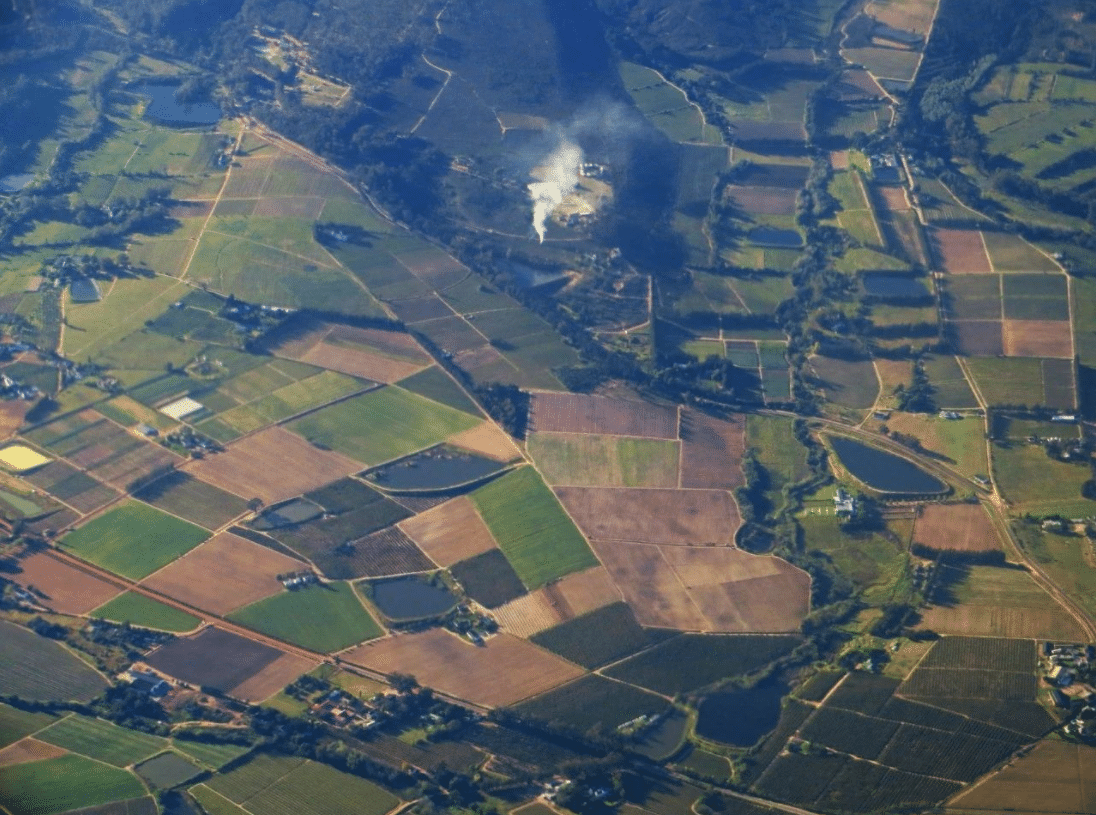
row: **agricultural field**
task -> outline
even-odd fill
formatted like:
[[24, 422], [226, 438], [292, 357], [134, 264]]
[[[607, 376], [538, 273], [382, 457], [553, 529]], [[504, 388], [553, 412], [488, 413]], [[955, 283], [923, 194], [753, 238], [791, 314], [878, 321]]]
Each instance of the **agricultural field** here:
[[1074, 383], [1071, 369], [1055, 360], [1048, 360], [1013, 358], [975, 358], [966, 360], [966, 366], [988, 405], [1044, 405], [1057, 408], [1062, 401], [1069, 401], [1063, 408], [1072, 408]]
[[578, 433], [629, 436], [673, 440], [678, 438], [678, 409], [643, 402], [578, 394], [533, 393], [530, 422], [530, 429], [545, 432]]
[[522, 703], [515, 709], [519, 714], [550, 722], [559, 721], [585, 732], [598, 725], [613, 729], [640, 716], [661, 714], [669, 708], [667, 700], [654, 694], [596, 675], [586, 675], [568, 684]]
[[316, 320], [296, 319], [282, 326], [273, 340], [268, 339], [268, 348], [273, 354], [375, 382], [392, 383], [416, 374], [433, 362], [409, 334], [328, 323]]
[[450, 566], [450, 572], [465, 591], [469, 597], [488, 608], [494, 609], [525, 594], [525, 585], [502, 551], [496, 548], [492, 548]]
[[12, 577], [25, 587], [33, 586], [40, 602], [58, 612], [68, 614], [83, 614], [96, 608], [120, 593], [121, 589], [116, 585], [56, 559], [47, 553], [37, 553], [18, 561], [19, 572]]
[[940, 551], [971, 552], [1000, 551], [1000, 539], [986, 509], [979, 504], [929, 504], [920, 508], [913, 532], [913, 542]]
[[38, 739], [81, 755], [122, 768], [132, 765], [163, 751], [169, 743], [163, 738], [115, 725], [105, 720], [76, 714], [72, 714], [35, 735]]
[[666, 440], [585, 434], [570, 434], [538, 432], [530, 435], [527, 443], [529, 452], [548, 484], [559, 486], [677, 487], [679, 478], [678, 469], [681, 450], [678, 442]]
[[1083, 812], [1091, 794], [1091, 780], [1096, 772], [1096, 750], [1089, 746], [1048, 739], [1039, 743], [1031, 752], [1006, 767], [990, 778], [953, 799], [947, 812], [973, 812], [1010, 810], [1055, 813]]
[[745, 450], [745, 417], [741, 416], [719, 419], [692, 409], [683, 409], [681, 413], [681, 443], [680, 486], [686, 488], [736, 489], [744, 484], [740, 463]]
[[495, 616], [503, 629], [518, 636], [528, 637], [567, 621], [620, 601], [622, 596], [604, 567], [599, 566], [586, 570], [572, 573], [557, 581], [552, 582], [534, 591], [515, 598], [494, 610]]
[[690, 102], [681, 90], [667, 82], [657, 71], [631, 62], [621, 62], [619, 66], [620, 75], [628, 92], [636, 106], [653, 125], [661, 130], [673, 141], [715, 144], [722, 144], [722, 139], [717, 128], [707, 124], [699, 108]]
[[828, 512], [832, 512], [832, 502], [827, 501], [828, 506], [815, 507], [808, 505], [806, 511], [796, 519], [802, 529], [808, 551], [820, 551], [829, 557], [840, 572], [864, 590], [866, 601], [881, 602], [889, 599], [905, 579], [907, 559], [906, 550], [908, 539], [899, 534], [900, 530], [890, 527], [876, 532], [849, 534], [842, 530], [839, 519]]
[[240, 609], [230, 615], [230, 619], [278, 639], [319, 652], [333, 652], [381, 635], [383, 631], [363, 605], [350, 583], [324, 583], [294, 590], [285, 591]]
[[809, 362], [815, 373], [818, 386], [824, 393], [827, 401], [848, 409], [859, 410], [873, 407], [879, 395], [879, 383], [870, 360], [851, 361], [823, 356], [812, 356]]
[[659, 641], [660, 635], [639, 625], [631, 608], [625, 603], [617, 602], [562, 623], [530, 637], [532, 642], [584, 667], [593, 669], [628, 656]]
[[1024, 544], [1054, 583], [1064, 592], [1091, 613], [1096, 605], [1096, 558], [1092, 549], [1085, 539], [1042, 531], [1036, 524], [1016, 521], [1012, 527], [1021, 538]]
[[166, 752], [140, 764], [134, 768], [134, 772], [152, 788], [158, 790], [174, 788], [190, 780], [202, 772], [201, 768], [176, 753]]
[[305, 567], [303, 563], [271, 549], [224, 531], [150, 577], [144, 583], [147, 587], [197, 608], [222, 615], [281, 591], [278, 575], [299, 571]]
[[0, 684], [7, 692], [28, 699], [47, 701], [89, 701], [107, 688], [107, 682], [101, 674], [87, 665], [65, 647], [17, 625], [0, 620]]
[[133, 591], [120, 595], [92, 611], [90, 616], [107, 620], [176, 633], [192, 631], [201, 623], [200, 619], [186, 612]]
[[0, 768], [0, 805], [13, 815], [51, 815], [78, 808], [95, 806], [142, 797], [147, 793], [145, 786], [131, 773], [75, 754]]
[[[1076, 504], [1084, 502], [1081, 492], [1082, 485], [1092, 476], [1084, 464], [1063, 462], [1049, 457], [1041, 445], [1024, 442], [1007, 442], [992, 445], [994, 480], [1008, 501], [1021, 510], [1032, 505], [1046, 507], [1052, 504]], [[1096, 501], [1091, 506], [1096, 509]]]
[[644, 543], [730, 545], [741, 522], [737, 506], [730, 494], [722, 490], [699, 490], [558, 487], [556, 494], [575, 522], [590, 540], [625, 541]]
[[192, 685], [212, 687], [228, 693], [282, 657], [281, 651], [211, 626], [204, 628], [195, 636], [178, 639], [153, 651], [144, 660], [150, 667]]
[[390, 637], [362, 645], [340, 655], [343, 661], [387, 673], [400, 672], [413, 675], [424, 685], [475, 703], [493, 707], [513, 704], [546, 691], [580, 675], [583, 670], [525, 641], [506, 634], [498, 634], [487, 639], [484, 646], [477, 646], [445, 630], [435, 628], [423, 632]]
[[553, 579], [596, 565], [597, 561], [579, 531], [533, 468], [525, 467], [513, 471], [471, 493], [471, 499], [483, 520], [523, 583], [530, 589], [538, 588]]
[[469, 497], [461, 496], [400, 522], [399, 527], [439, 566], [446, 567], [496, 548], [496, 542]]
[[897, 432], [917, 438], [924, 449], [939, 455], [967, 476], [986, 474], [989, 468], [985, 438], [985, 429], [980, 417], [965, 416], [961, 419], [947, 419], [931, 414], [906, 413], [895, 411], [884, 421], [890, 432]]
[[136, 580], [148, 576], [200, 544], [210, 536], [207, 531], [141, 503], [131, 501], [114, 508], [64, 537], [61, 546], [76, 555], [117, 574]]
[[801, 641], [798, 636], [765, 636], [681, 634], [610, 668], [604, 672], [614, 678], [667, 695], [693, 691], [725, 678], [744, 675], [759, 669], [794, 649]]

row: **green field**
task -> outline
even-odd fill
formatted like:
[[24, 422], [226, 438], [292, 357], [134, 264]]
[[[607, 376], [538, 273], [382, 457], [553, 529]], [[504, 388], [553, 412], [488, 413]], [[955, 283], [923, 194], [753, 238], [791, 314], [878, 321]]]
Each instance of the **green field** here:
[[[984, 231], [983, 238], [994, 270], [1000, 272], [1044, 272], [1057, 273], [1061, 270], [1056, 262], [1045, 253], [1016, 235], [992, 231]], [[1064, 277], [1058, 276], [1064, 285]]]
[[527, 588], [535, 589], [552, 580], [573, 572], [598, 565], [597, 560], [579, 531], [533, 468], [521, 467], [476, 490], [471, 497], [499, 546]]
[[1041, 365], [1040, 360], [1028, 358], [973, 357], [966, 359], [966, 365], [988, 405], [1041, 405], [1046, 403]]
[[204, 784], [199, 784], [190, 788], [188, 792], [199, 804], [206, 815], [249, 815], [246, 811], [226, 798], [211, 789]]
[[218, 414], [215, 421], [227, 426], [240, 435], [252, 432], [295, 415], [365, 389], [365, 384], [351, 377], [331, 371], [323, 371], [315, 375], [283, 386], [249, 403], [228, 409]]
[[274, 637], [315, 651], [332, 652], [381, 635], [383, 631], [365, 608], [349, 583], [333, 582], [280, 593], [239, 610], [229, 616], [232, 620]]
[[241, 765], [224, 774], [218, 774], [205, 783], [208, 787], [237, 804], [244, 802], [303, 764], [304, 758], [274, 755], [267, 753], [257, 753]]
[[214, 743], [182, 738], [177, 735], [171, 742], [174, 749], [189, 756], [214, 769], [218, 769], [246, 753], [251, 747], [243, 745]]
[[111, 510], [61, 539], [61, 546], [80, 557], [117, 574], [136, 580], [146, 577], [197, 546], [209, 537], [209, 532], [142, 503], [131, 501]]
[[934, 398], [939, 408], [968, 408], [977, 407], [978, 403], [955, 357], [947, 355], [926, 355], [922, 359], [924, 369], [934, 390]]
[[630, 606], [621, 601], [593, 611], [536, 634], [530, 638], [532, 642], [584, 667], [592, 669], [620, 659], [658, 642], [666, 635], [642, 628], [637, 622]]
[[0, 806], [12, 815], [51, 815], [78, 808], [88, 807], [141, 797], [147, 793], [143, 784], [131, 773], [77, 755], [68, 755], [57, 758], [0, 768]]
[[169, 745], [165, 739], [138, 731], [120, 727], [107, 721], [73, 713], [35, 736], [39, 739], [93, 759], [119, 767], [126, 767], [163, 751]]
[[0, 620], [0, 687], [6, 693], [33, 700], [90, 701], [107, 688], [107, 682], [103, 677], [58, 643], [40, 636], [26, 629]]
[[619, 66], [620, 75], [637, 108], [644, 114], [653, 125], [661, 130], [673, 141], [721, 144], [722, 140], [717, 128], [706, 124], [698, 109], [690, 103], [682, 91], [666, 82], [655, 70], [634, 63], [621, 62]]
[[586, 675], [568, 684], [523, 703], [516, 708], [518, 713], [550, 722], [560, 722], [585, 732], [598, 725], [608, 729], [613, 729], [640, 716], [661, 714], [671, 705], [666, 699], [626, 684], [595, 675]]
[[795, 439], [792, 419], [787, 417], [749, 414], [746, 420], [746, 445], [756, 453], [759, 462], [765, 469], [768, 476], [768, 483], [765, 493], [768, 504], [775, 511], [779, 511], [784, 503], [783, 490], [785, 486], [805, 479], [810, 473], [806, 460], [806, 449]]
[[848, 534], [841, 529], [840, 520], [832, 514], [832, 503], [828, 501], [817, 506], [810, 506], [798, 519], [807, 552], [819, 551], [831, 560], [837, 571], [851, 580], [864, 594], [864, 599], [870, 603], [888, 601], [905, 577], [907, 562], [905, 542], [879, 533]]
[[891, 430], [916, 436], [926, 450], [941, 454], [952, 461], [959, 470], [969, 476], [987, 473], [988, 469], [984, 423], [980, 417], [967, 416], [959, 420], [945, 419], [933, 414], [913, 414], [894, 412], [886, 423]]
[[723, 679], [750, 673], [793, 650], [802, 640], [797, 636], [721, 635], [681, 634], [610, 668], [604, 672], [614, 678], [667, 695], [692, 691]]
[[578, 434], [533, 433], [528, 440], [529, 452], [548, 483], [555, 485], [578, 486], [675, 487], [678, 483], [678, 471], [680, 448], [678, 441]]
[[[1037, 525], [1017, 522], [1014, 527], [1027, 548], [1055, 584], [1080, 605], [1090, 614], [1096, 613], [1096, 570], [1090, 557], [1091, 543], [1087, 540], [1079, 541], [1077, 537], [1044, 532]], [[1088, 514], [1096, 513], [1096, 503], [1090, 502]]]
[[4, 704], [0, 703], [0, 749], [18, 741], [23, 738], [45, 727], [55, 720], [55, 717], [49, 714], [21, 710]]
[[441, 442], [450, 435], [476, 426], [480, 421], [465, 413], [432, 401], [394, 386], [382, 388], [325, 408], [290, 423], [288, 427], [314, 444], [343, 453], [371, 467]]
[[399, 387], [438, 403], [480, 417], [484, 416], [478, 406], [443, 369], [437, 366], [431, 366], [397, 383]]
[[201, 768], [180, 755], [169, 751], [148, 760], [135, 767], [134, 771], [153, 789], [158, 790], [174, 788], [193, 778], [202, 772]]
[[125, 622], [133, 625], [177, 633], [187, 632], [196, 628], [202, 622], [199, 618], [139, 593], [131, 591], [123, 593], [91, 612], [91, 616], [117, 622]]
[[[1081, 485], [1092, 477], [1088, 466], [1057, 461], [1049, 457], [1041, 446], [1022, 442], [1009, 442], [1007, 448], [995, 443], [992, 447], [994, 478], [1001, 491], [1009, 501], [1022, 507], [1032, 503], [1066, 502], [1075, 503], [1081, 500]], [[1096, 511], [1096, 502], [1092, 502], [1090, 514]]]
[[65, 320], [69, 328], [65, 333], [64, 353], [72, 359], [100, 362], [100, 353], [126, 336], [140, 329], [146, 321], [155, 317], [188, 290], [184, 285], [169, 277], [123, 278], [103, 288], [103, 298], [96, 303], [66, 304]]

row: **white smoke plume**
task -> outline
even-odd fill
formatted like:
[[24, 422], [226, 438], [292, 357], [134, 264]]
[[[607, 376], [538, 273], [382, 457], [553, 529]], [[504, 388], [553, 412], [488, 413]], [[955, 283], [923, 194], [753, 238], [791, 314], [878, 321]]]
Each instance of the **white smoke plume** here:
[[583, 160], [583, 151], [577, 144], [564, 137], [555, 149], [544, 161], [539, 173], [541, 180], [530, 183], [528, 189], [533, 206], [532, 211], [532, 222], [542, 244], [545, 238], [547, 220], [567, 195], [573, 192], [579, 182], [581, 165]]

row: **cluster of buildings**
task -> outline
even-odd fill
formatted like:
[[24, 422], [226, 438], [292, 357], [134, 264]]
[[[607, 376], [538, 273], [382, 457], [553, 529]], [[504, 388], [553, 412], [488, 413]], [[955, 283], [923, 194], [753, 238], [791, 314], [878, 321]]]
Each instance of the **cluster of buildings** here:
[[285, 589], [294, 590], [314, 584], [318, 582], [317, 576], [314, 572], [306, 571], [283, 576], [280, 580]]
[[372, 715], [372, 708], [365, 702], [339, 689], [334, 689], [324, 695], [309, 707], [309, 713], [316, 718], [320, 719], [338, 727], [355, 727], [368, 730], [376, 726], [378, 722]]

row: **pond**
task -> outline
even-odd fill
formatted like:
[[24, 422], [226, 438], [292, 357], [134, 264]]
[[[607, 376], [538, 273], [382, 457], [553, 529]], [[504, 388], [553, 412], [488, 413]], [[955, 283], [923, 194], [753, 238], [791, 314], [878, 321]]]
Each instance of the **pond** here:
[[364, 476], [366, 480], [384, 489], [400, 491], [426, 491], [441, 490], [478, 480], [501, 470], [504, 464], [452, 447], [442, 445], [382, 466], [368, 472]]
[[386, 617], [393, 621], [419, 619], [444, 613], [455, 606], [457, 599], [443, 583], [431, 583], [427, 579], [417, 576], [407, 576], [372, 582], [370, 588], [373, 602]]
[[779, 248], [800, 248], [803, 244], [802, 236], [796, 230], [764, 226], [753, 229], [749, 234], [750, 241], [757, 245]]
[[97, 282], [87, 278], [79, 278], [70, 283], [69, 291], [72, 301], [76, 303], [85, 303], [96, 302], [100, 300], [101, 295]]
[[707, 696], [699, 705], [696, 732], [700, 736], [725, 744], [741, 747], [750, 747], [776, 727], [781, 711], [781, 700], [790, 690], [788, 685], [776, 677], [770, 677], [747, 689], [720, 692]]
[[165, 124], [186, 125], [215, 125], [220, 119], [223, 113], [218, 105], [210, 101], [187, 103], [181, 103], [176, 100], [177, 84], [145, 84], [137, 89], [138, 93], [147, 98], [148, 102], [145, 113], [149, 117]]
[[881, 492], [893, 493], [934, 495], [946, 490], [946, 484], [923, 470], [909, 460], [844, 437], [831, 436], [829, 440], [838, 458], [851, 475], [871, 488]]
[[667, 715], [657, 724], [643, 735], [632, 747], [633, 750], [653, 760], [658, 761], [665, 759], [677, 751], [683, 740], [688, 723], [688, 716], [680, 710], [675, 709]]
[[908, 276], [884, 274], [866, 274], [862, 277], [867, 294], [884, 298], [908, 300], [921, 300], [929, 297], [929, 291], [921, 280]]

